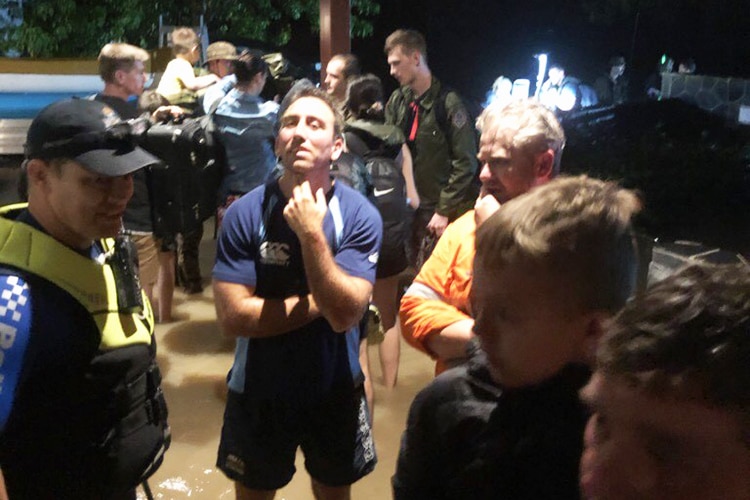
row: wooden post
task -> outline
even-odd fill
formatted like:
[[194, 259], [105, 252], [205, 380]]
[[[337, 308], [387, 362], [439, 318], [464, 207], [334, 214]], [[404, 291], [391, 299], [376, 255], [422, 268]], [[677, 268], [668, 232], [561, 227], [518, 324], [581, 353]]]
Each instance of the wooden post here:
[[333, 55], [341, 53], [347, 53], [351, 51], [350, 30], [350, 4], [349, 0], [320, 0], [320, 42], [321, 82], [323, 82], [325, 75], [325, 68]]

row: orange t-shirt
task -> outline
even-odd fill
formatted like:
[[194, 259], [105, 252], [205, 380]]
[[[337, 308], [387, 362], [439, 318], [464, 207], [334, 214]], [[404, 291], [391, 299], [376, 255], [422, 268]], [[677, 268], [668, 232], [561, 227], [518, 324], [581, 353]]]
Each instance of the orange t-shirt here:
[[[422, 267], [401, 301], [399, 314], [403, 336], [409, 344], [435, 358], [435, 354], [430, 351], [426, 344], [428, 337], [439, 332], [444, 328], [456, 322], [471, 318], [469, 311], [469, 292], [471, 287], [473, 262], [475, 251], [475, 235], [476, 227], [473, 209], [449, 225], [438, 241], [432, 254]], [[444, 361], [437, 359], [436, 375], [447, 369]]]

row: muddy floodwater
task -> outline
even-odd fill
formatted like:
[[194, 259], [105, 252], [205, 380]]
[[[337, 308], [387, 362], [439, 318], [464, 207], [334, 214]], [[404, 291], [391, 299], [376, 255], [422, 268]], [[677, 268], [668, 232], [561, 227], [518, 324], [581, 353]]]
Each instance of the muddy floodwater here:
[[[172, 444], [160, 469], [148, 482], [155, 499], [234, 499], [233, 484], [216, 468], [215, 463], [226, 392], [226, 375], [232, 363], [234, 342], [221, 336], [217, 326], [209, 277], [214, 254], [213, 227], [207, 223], [201, 250], [201, 262], [205, 288], [202, 294], [187, 296], [178, 289], [175, 294], [175, 319], [173, 323], [156, 325], [159, 352], [158, 359], [164, 377], [163, 386], [169, 407], [172, 432]], [[409, 405], [417, 391], [432, 379], [434, 364], [428, 357], [405, 344], [402, 339], [399, 379], [395, 389], [387, 390], [381, 385], [377, 346], [369, 346], [371, 368], [375, 390], [374, 435], [379, 462], [374, 472], [353, 485], [352, 499], [382, 500], [391, 498], [390, 479], [394, 471], [401, 433], [404, 427]], [[304, 468], [302, 456], [298, 451], [296, 466], [298, 471], [289, 485], [278, 491], [276, 498], [290, 500], [313, 500], [309, 476]], [[139, 499], [146, 499], [145, 493], [139, 488]]]

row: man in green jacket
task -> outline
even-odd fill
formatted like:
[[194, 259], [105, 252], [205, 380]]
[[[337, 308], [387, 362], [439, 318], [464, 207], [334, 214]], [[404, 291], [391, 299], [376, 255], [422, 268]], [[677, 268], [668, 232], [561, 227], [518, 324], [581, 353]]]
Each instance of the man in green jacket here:
[[386, 106], [386, 121], [403, 129], [413, 157], [415, 181], [421, 204], [415, 215], [410, 245], [413, 264], [423, 238], [430, 233], [439, 238], [449, 222], [455, 219], [472, 207], [478, 194], [477, 169], [477, 148], [474, 124], [459, 96], [455, 91], [446, 91], [438, 79], [433, 76], [428, 66], [425, 38], [418, 32], [411, 30], [397, 30], [386, 39], [385, 50], [391, 74], [402, 86], [392, 94]]

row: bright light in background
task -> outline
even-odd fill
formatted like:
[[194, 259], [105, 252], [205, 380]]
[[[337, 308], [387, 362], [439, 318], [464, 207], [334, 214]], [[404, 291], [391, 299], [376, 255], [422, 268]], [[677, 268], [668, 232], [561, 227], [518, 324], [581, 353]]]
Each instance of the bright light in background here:
[[495, 102], [500, 102], [504, 104], [510, 102], [513, 83], [509, 78], [500, 75], [494, 82], [490, 90], [487, 94], [483, 107], [486, 107]]
[[513, 81], [512, 92], [512, 96], [514, 100], [520, 100], [525, 99], [529, 97], [530, 87], [530, 81], [527, 79], [517, 79]]
[[541, 53], [534, 56], [538, 61], [539, 66], [539, 70], [537, 75], [536, 86], [535, 97], [538, 97], [545, 77], [548, 60], [548, 54], [544, 53]]
[[[526, 99], [532, 96], [531, 89], [531, 80], [526, 78], [520, 78], [513, 80], [504, 76], [500, 76], [494, 82], [491, 89], [487, 92], [483, 108], [497, 101], [506, 104], [513, 100], [521, 100]], [[534, 58], [538, 59], [539, 69], [536, 81], [536, 90], [533, 96], [538, 99], [540, 95], [541, 87], [546, 75], [548, 56], [546, 53], [534, 54]]]
[[570, 111], [575, 107], [577, 98], [576, 94], [574, 89], [568, 86], [564, 86], [561, 90], [556, 100], [556, 107], [562, 111]]

